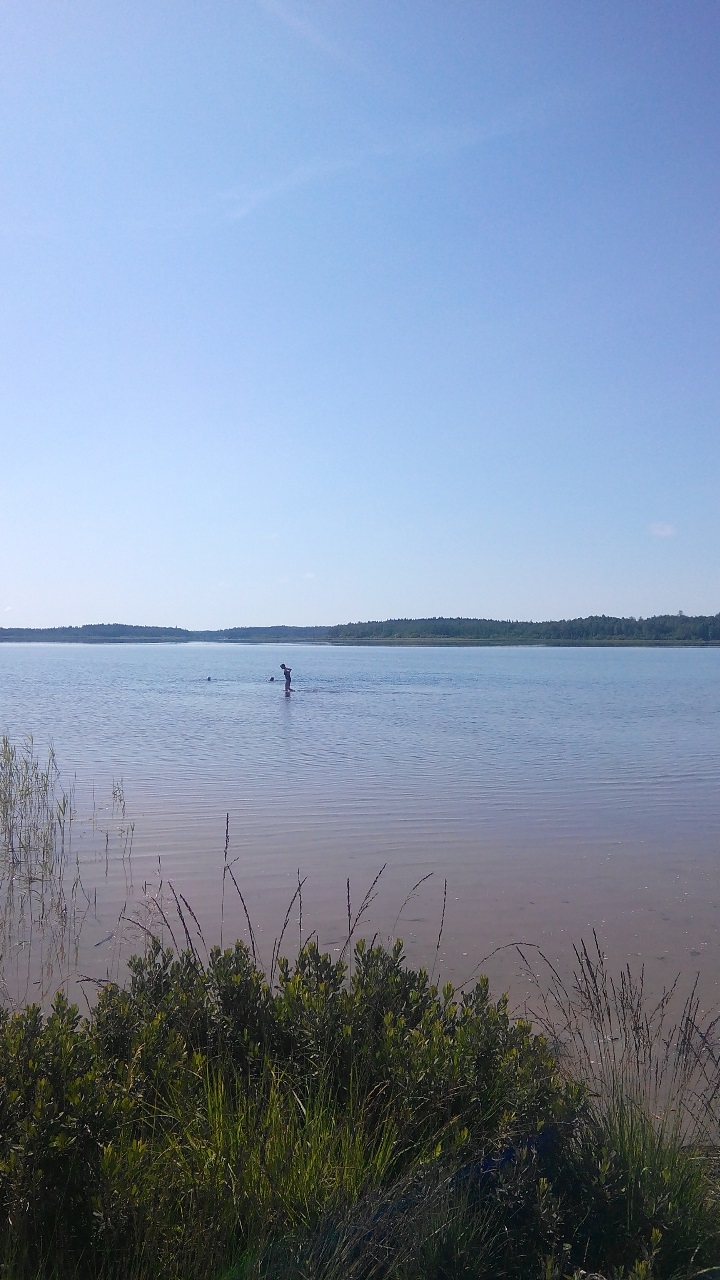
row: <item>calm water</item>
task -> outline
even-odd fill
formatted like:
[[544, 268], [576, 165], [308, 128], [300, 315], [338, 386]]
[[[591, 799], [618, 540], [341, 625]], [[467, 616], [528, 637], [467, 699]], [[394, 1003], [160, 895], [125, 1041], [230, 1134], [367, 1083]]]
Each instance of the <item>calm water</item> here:
[[[436, 963], [438, 971], [462, 979], [493, 948], [517, 938], [538, 943], [561, 962], [593, 926], [617, 961], [640, 957], [652, 973], [699, 969], [708, 1001], [713, 997], [720, 950], [717, 916], [720, 899], [720, 650], [494, 648], [490, 649], [364, 649], [298, 646], [105, 646], [1, 645], [0, 650], [0, 730], [17, 740], [31, 733], [41, 749], [53, 741], [65, 786], [74, 781], [77, 815], [73, 840], [93, 908], [84, 926], [81, 971], [101, 970], [127, 941], [114, 926], [125, 902], [127, 915], [160, 881], [171, 881], [193, 905], [209, 942], [218, 937], [225, 821], [229, 813], [230, 857], [261, 940], [276, 937], [299, 870], [305, 881], [303, 933], [316, 928], [324, 946], [339, 946], [346, 926], [348, 876], [353, 911], [381, 865], [387, 866], [365, 922], [368, 930], [403, 935], [412, 958]], [[498, 981], [517, 986], [517, 959], [507, 951], [490, 962]], [[235, 893], [225, 901], [225, 937], [245, 927]], [[126, 818], [110, 805], [113, 783], [122, 780]], [[293, 667], [293, 695], [285, 699], [279, 662]], [[395, 920], [412, 884], [431, 871], [431, 876]], [[437, 949], [445, 880], [449, 883], [443, 936]], [[132, 858], [119, 857], [132, 823]]]

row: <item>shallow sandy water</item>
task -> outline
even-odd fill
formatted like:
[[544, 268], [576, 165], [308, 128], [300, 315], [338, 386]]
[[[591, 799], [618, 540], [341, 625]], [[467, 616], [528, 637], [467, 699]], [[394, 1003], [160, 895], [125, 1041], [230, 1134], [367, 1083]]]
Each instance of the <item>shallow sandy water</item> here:
[[[0, 729], [16, 740], [32, 733], [40, 750], [53, 740], [66, 787], [74, 786], [76, 810], [72, 848], [90, 904], [84, 916], [76, 968], [93, 978], [121, 971], [123, 956], [143, 938], [117, 916], [131, 915], [161, 884], [170, 919], [170, 883], [191, 903], [208, 944], [219, 940], [226, 813], [229, 817], [229, 855], [267, 961], [300, 873], [303, 878], [303, 936], [315, 929], [323, 947], [341, 949], [347, 930], [347, 878], [353, 915], [377, 871], [386, 866], [359, 932], [404, 937], [408, 957], [458, 982], [469, 977], [484, 957], [514, 940], [537, 945], [565, 974], [570, 972], [573, 943], [596, 932], [613, 965], [645, 965], [650, 984], [698, 971], [705, 1005], [718, 1001], [720, 869], [720, 650], [346, 649], [302, 646], [12, 646], [0, 646]], [[495, 982], [521, 1001], [529, 987], [516, 951], [506, 947], [484, 964]], [[224, 938], [248, 934], [242, 907], [226, 878]], [[294, 693], [285, 699], [278, 669], [284, 659], [293, 669]], [[299, 940], [297, 903], [285, 938], [288, 952]], [[125, 808], [112, 807], [112, 787], [122, 779]], [[427, 879], [396, 918], [415, 881]]]

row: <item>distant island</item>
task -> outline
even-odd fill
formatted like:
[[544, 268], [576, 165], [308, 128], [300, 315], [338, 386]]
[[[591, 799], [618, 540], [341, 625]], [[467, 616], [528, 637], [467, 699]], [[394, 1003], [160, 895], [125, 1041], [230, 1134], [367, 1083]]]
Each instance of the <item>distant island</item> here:
[[643, 618], [620, 618], [601, 615], [584, 618], [541, 622], [441, 617], [362, 622], [330, 626], [237, 627], [221, 630], [197, 630], [113, 623], [49, 628], [0, 628], [0, 642], [35, 642], [101, 644], [106, 643], [178, 643], [201, 642], [241, 643], [308, 643], [346, 645], [528, 645], [577, 646], [720, 646], [720, 614], [705, 616], [686, 616], [681, 613]]

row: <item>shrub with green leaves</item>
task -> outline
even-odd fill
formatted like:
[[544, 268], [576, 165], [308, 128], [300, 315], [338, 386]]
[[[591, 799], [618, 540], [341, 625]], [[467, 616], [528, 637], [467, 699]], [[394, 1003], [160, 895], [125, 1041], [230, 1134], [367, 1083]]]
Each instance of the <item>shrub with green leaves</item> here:
[[[0, 1030], [0, 1200], [5, 1247], [31, 1267], [46, 1259], [61, 1273], [92, 1258], [95, 1269], [153, 1256], [169, 1274], [183, 1274], [193, 1255], [197, 1265], [221, 1265], [233, 1251], [254, 1246], [274, 1231], [309, 1230], [322, 1217], [413, 1167], [462, 1150], [468, 1157], [568, 1113], [576, 1103], [576, 1091], [563, 1080], [544, 1042], [525, 1022], [512, 1022], [505, 1001], [491, 1002], [485, 980], [459, 1001], [450, 985], [439, 992], [425, 972], [405, 967], [401, 947], [356, 946], [350, 977], [346, 966], [308, 944], [292, 965], [282, 960], [274, 989], [241, 943], [223, 952], [215, 949], [204, 966], [191, 951], [175, 957], [156, 942], [131, 962], [128, 988], [107, 985], [87, 1020], [59, 994], [47, 1019], [35, 1007], [3, 1018]], [[212, 1222], [214, 1246], [208, 1252], [203, 1225]]]
[[621, 1094], [594, 1098], [567, 1075], [528, 1021], [511, 1019], [505, 998], [492, 1002], [485, 978], [463, 996], [405, 965], [401, 949], [358, 943], [348, 966], [307, 944], [292, 963], [281, 959], [272, 986], [242, 942], [201, 962], [192, 950], [175, 956], [156, 942], [131, 963], [128, 986], [107, 985], [86, 1019], [59, 994], [47, 1017], [36, 1007], [0, 1016], [0, 1260], [13, 1280], [75, 1277], [282, 1280], [474, 1280], [561, 1280], [593, 1265], [613, 1280], [682, 1280], [720, 1253], [720, 1225], [715, 1176], [708, 1158]]

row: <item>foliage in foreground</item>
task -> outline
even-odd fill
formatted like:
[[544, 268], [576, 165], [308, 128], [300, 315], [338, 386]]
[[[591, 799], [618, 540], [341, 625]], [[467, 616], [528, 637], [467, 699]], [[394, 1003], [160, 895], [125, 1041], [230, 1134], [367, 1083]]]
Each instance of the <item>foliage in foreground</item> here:
[[350, 970], [308, 944], [271, 986], [243, 944], [212, 952], [205, 965], [193, 951], [174, 956], [154, 941], [144, 957], [133, 959], [128, 989], [106, 986], [87, 1020], [59, 994], [47, 1019], [36, 1006], [1, 1018], [0, 1044], [0, 1254], [11, 1277], [178, 1277], [235, 1280], [416, 1280], [445, 1277], [559, 1277], [594, 1268], [639, 1280], [685, 1276], [720, 1256], [720, 1221], [711, 1162], [681, 1131], [660, 1128], [634, 1098], [592, 1097], [562, 1073], [544, 1038], [509, 1016], [506, 1001], [492, 1002], [485, 978], [465, 997], [433, 985], [425, 971], [405, 968], [401, 949], [357, 944]]

